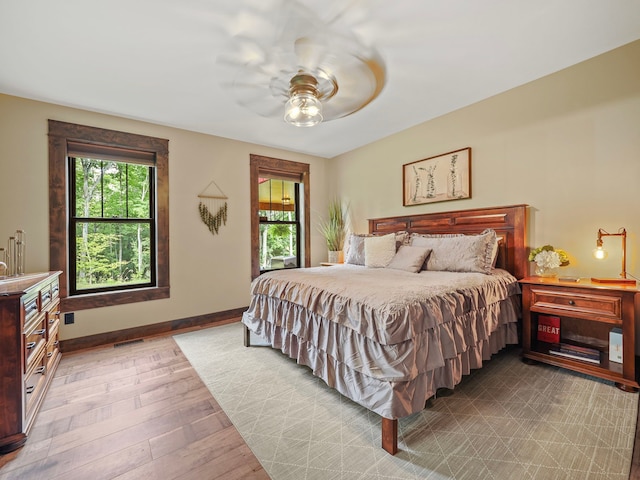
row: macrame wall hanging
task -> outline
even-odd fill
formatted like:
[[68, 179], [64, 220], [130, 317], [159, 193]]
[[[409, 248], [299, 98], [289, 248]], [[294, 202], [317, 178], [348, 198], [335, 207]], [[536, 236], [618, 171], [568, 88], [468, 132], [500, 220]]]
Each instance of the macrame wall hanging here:
[[215, 182], [211, 181], [207, 187], [198, 195], [199, 201], [199, 213], [202, 221], [214, 235], [218, 233], [221, 226], [226, 225], [227, 219], [227, 212], [228, 208], [227, 203], [228, 198], [221, 190]]

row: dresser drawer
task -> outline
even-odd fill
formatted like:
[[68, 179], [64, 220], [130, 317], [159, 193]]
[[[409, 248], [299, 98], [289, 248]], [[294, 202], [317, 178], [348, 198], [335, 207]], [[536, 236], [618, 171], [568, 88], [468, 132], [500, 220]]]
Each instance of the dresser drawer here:
[[53, 328], [57, 328], [60, 322], [60, 318], [59, 301], [56, 301], [50, 305], [45, 313], [46, 321], [49, 331]]
[[49, 338], [46, 345], [46, 352], [47, 368], [51, 370], [52, 368], [52, 364], [57, 361], [57, 357], [60, 353], [59, 346], [59, 331], [58, 327], [59, 323], [57, 321], [52, 328], [50, 326], [49, 333]]
[[51, 284], [44, 286], [40, 291], [40, 306], [41, 310], [45, 310], [51, 303], [53, 298], [52, 288]]
[[555, 313], [559, 315], [569, 314], [575, 317], [588, 319], [595, 317], [602, 319], [617, 320], [622, 320], [622, 297], [611, 293], [597, 294], [586, 291], [567, 290], [555, 289], [546, 289], [543, 287], [531, 287], [531, 310]]
[[25, 368], [25, 372], [30, 369], [30, 365], [38, 355], [39, 352], [44, 350], [47, 336], [46, 317], [45, 315], [40, 315], [37, 321], [32, 322], [24, 333], [24, 348]]
[[46, 383], [47, 369], [47, 361], [44, 348], [42, 348], [24, 378], [25, 400], [25, 409], [27, 420], [31, 417], [34, 412], [34, 407], [38, 404], [38, 400], [43, 393], [43, 390]]
[[54, 300], [59, 297], [59, 278], [56, 278], [51, 284], [51, 289], [52, 299]]
[[30, 322], [37, 316], [40, 311], [39, 296], [39, 292], [36, 291], [30, 294], [23, 299], [24, 323], [26, 326]]

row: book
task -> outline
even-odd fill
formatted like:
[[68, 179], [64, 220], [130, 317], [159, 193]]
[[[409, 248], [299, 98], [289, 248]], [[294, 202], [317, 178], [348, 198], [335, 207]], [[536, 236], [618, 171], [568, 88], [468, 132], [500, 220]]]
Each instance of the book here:
[[592, 347], [586, 347], [573, 344], [559, 343], [560, 350], [564, 350], [588, 354], [599, 354], [600, 350]]
[[556, 350], [562, 353], [583, 359], [588, 359], [595, 360], [599, 362], [600, 358], [600, 351], [596, 349], [587, 347], [583, 347], [571, 344], [561, 343]]
[[616, 327], [611, 330], [609, 336], [609, 360], [618, 363], [622, 363], [623, 346], [622, 345], [622, 329]]
[[559, 356], [582, 361], [595, 364], [600, 364], [599, 358], [597, 359], [589, 357], [581, 356], [574, 353], [564, 352], [557, 350], [550, 350], [549, 353], [553, 355]]
[[551, 343], [559, 343], [560, 339], [560, 317], [548, 315], [538, 315], [537, 338], [540, 341]]

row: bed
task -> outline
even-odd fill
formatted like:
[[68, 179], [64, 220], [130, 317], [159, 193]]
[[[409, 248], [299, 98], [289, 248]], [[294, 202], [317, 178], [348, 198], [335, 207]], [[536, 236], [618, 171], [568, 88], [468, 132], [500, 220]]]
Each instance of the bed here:
[[[398, 451], [397, 429], [399, 419], [422, 410], [429, 399], [441, 388], [453, 389], [465, 375], [478, 368], [508, 344], [518, 343], [519, 299], [518, 279], [524, 277], [528, 267], [525, 248], [527, 205], [509, 206], [371, 219], [365, 241], [372, 255], [377, 245], [394, 240], [395, 252], [417, 252], [419, 246], [428, 247], [424, 263], [415, 271], [387, 268], [371, 268], [376, 259], [372, 256], [367, 266], [350, 264], [270, 272], [253, 280], [250, 306], [241, 319], [245, 329], [245, 345], [249, 346], [249, 331], [259, 335], [271, 345], [309, 368], [328, 385], [347, 397], [381, 416], [382, 448], [393, 455]], [[438, 241], [448, 245], [454, 241], [493, 246], [491, 268], [485, 271], [454, 271], [432, 268], [442, 256]]]

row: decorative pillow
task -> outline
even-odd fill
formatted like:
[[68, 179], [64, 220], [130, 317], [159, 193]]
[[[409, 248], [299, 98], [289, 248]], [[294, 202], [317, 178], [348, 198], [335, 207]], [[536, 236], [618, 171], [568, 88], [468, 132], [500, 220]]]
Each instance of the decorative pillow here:
[[427, 260], [426, 264], [427, 270], [467, 272], [491, 273], [495, 256], [494, 250], [497, 239], [496, 232], [490, 228], [478, 235], [470, 235], [412, 236], [411, 245], [430, 248], [432, 251]]
[[395, 233], [380, 236], [364, 237], [365, 265], [367, 267], [380, 268], [386, 267], [396, 254], [396, 242]]
[[[453, 233], [449, 234], [423, 234], [413, 233], [409, 235], [407, 245], [414, 245], [413, 241], [415, 237], [416, 238], [425, 238], [430, 239], [437, 238], [441, 238], [460, 237], [465, 235]], [[427, 245], [430, 241], [417, 240], [416, 245], [420, 246]], [[429, 259], [430, 254], [426, 259], [423, 265], [422, 270], [427, 270], [427, 263]], [[437, 243], [436, 241], [431, 243]]]
[[386, 268], [402, 270], [413, 273], [417, 273], [421, 270], [424, 263], [431, 252], [430, 248], [405, 245], [401, 245], [393, 258]]
[[[375, 235], [371, 234], [359, 234], [351, 233], [348, 238], [345, 259], [345, 263], [357, 265], [365, 265], [365, 256], [364, 239]], [[407, 231], [400, 231], [395, 233], [396, 251], [401, 245], [408, 244], [410, 237]]]
[[365, 238], [371, 236], [366, 234], [351, 234], [349, 237], [347, 253], [345, 259], [345, 263], [357, 265], [365, 265], [365, 259], [364, 242]]

